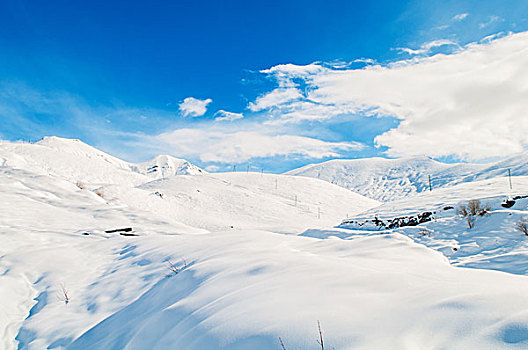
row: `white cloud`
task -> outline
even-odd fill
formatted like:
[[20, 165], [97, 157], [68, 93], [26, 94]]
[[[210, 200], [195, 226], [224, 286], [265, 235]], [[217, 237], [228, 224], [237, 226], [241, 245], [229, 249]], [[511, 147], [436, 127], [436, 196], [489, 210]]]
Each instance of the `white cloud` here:
[[467, 13], [462, 13], [458, 14], [454, 16], [453, 16], [452, 20], [455, 21], [462, 21], [467, 18], [469, 14]]
[[489, 16], [487, 21], [479, 24], [479, 28], [483, 29], [495, 23], [504, 20], [500, 17], [495, 15], [491, 15], [493, 16]]
[[269, 125], [276, 125], [288, 123], [296, 123], [304, 121], [320, 121], [330, 119], [340, 115], [351, 114], [360, 110], [357, 107], [350, 104], [327, 104], [317, 103], [307, 100], [303, 101], [296, 101], [282, 106], [279, 110], [270, 112], [268, 115], [269, 119], [263, 123]]
[[324, 71], [324, 67], [317, 64], [300, 65], [290, 64], [282, 64], [280, 65], [274, 66], [268, 69], [262, 70], [261, 69], [261, 73], [270, 74], [274, 74], [278, 78], [288, 79], [292, 77], [299, 77], [304, 76], [307, 74], [316, 74]]
[[274, 107], [278, 107], [284, 104], [297, 100], [301, 99], [303, 96], [297, 88], [291, 87], [288, 88], [280, 87], [268, 93], [263, 95], [257, 98], [255, 102], [251, 102], [247, 107], [252, 111], [259, 111], [270, 108]]
[[183, 100], [183, 102], [179, 104], [179, 108], [183, 116], [199, 117], [204, 115], [207, 110], [207, 105], [213, 101], [209, 99], [202, 100], [192, 97], [188, 97]]
[[401, 120], [399, 126], [376, 137], [375, 142], [380, 146], [388, 146], [388, 153], [393, 156], [425, 154], [438, 157], [445, 156], [455, 156], [465, 159], [483, 159], [502, 156], [522, 151], [527, 144], [528, 122], [526, 115], [528, 108], [528, 31], [481, 43], [473, 43], [453, 54], [447, 55], [442, 54], [396, 62], [388, 66], [371, 66], [361, 69], [335, 70], [323, 67], [281, 65], [267, 70], [283, 77], [293, 76], [304, 79], [307, 86], [304, 113], [314, 111], [308, 106], [329, 106], [346, 110], [366, 111], [395, 117]]
[[183, 157], [198, 158], [204, 162], [227, 163], [243, 163], [253, 158], [266, 157], [290, 156], [306, 158], [340, 157], [340, 151], [348, 151], [362, 149], [362, 145], [355, 142], [328, 142], [313, 138], [293, 135], [273, 135], [252, 131], [245, 131], [227, 132], [223, 130], [184, 128], [161, 134], [155, 137], [155, 142], [165, 149], [170, 149], [172, 153]]
[[422, 44], [419, 49], [401, 48], [397, 48], [395, 49], [406, 53], [410, 55], [421, 55], [430, 53], [433, 49], [438, 48], [444, 46], [454, 46], [459, 47], [459, 45], [451, 40], [447, 39], [438, 39], [440, 40], [436, 40]]
[[244, 118], [244, 115], [241, 113], [236, 113], [223, 110], [219, 110], [214, 114], [216, 122], [217, 121], [232, 121]]

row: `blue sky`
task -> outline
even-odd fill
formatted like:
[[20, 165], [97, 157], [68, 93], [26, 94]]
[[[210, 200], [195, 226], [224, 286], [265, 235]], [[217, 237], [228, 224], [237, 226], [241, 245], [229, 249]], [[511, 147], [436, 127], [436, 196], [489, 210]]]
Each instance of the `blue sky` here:
[[[525, 73], [521, 56], [526, 38], [508, 32], [523, 34], [528, 28], [528, 1], [438, 1], [156, 1], [151, 3], [128, 1], [0, 1], [0, 63], [0, 138], [11, 140], [33, 140], [49, 135], [78, 138], [124, 159], [138, 162], [162, 152], [188, 159], [212, 170], [252, 167], [276, 172], [332, 158], [428, 155], [438, 159], [479, 161], [526, 149], [522, 133], [509, 145], [502, 139], [522, 128], [516, 122], [526, 96], [522, 80], [506, 87], [495, 66], [499, 55], [511, 56], [511, 65]], [[478, 101], [497, 94], [499, 87], [506, 97], [495, 102], [513, 104], [515, 111], [483, 114]], [[443, 135], [455, 135], [465, 128], [475, 132], [475, 137], [446, 148]], [[466, 126], [441, 129], [424, 139], [421, 124], [456, 126], [462, 119]], [[469, 71], [468, 67], [481, 67], [483, 74], [472, 73], [465, 79], [455, 79]], [[495, 134], [494, 123], [517, 126]], [[449, 115], [437, 111], [444, 106], [451, 106]], [[476, 117], [487, 118], [484, 126], [475, 123]], [[462, 102], [456, 99], [467, 91], [471, 92]], [[466, 86], [457, 86], [459, 80], [472, 82]], [[462, 93], [454, 96], [449, 93], [460, 89]], [[427, 84], [415, 77], [427, 77]], [[441, 77], [453, 77], [451, 82]], [[460, 115], [451, 121], [450, 115]]]

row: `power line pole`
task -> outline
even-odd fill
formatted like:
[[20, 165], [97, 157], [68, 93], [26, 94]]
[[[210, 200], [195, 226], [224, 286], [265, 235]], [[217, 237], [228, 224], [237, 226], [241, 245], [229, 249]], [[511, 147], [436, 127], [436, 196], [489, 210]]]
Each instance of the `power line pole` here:
[[236, 170], [236, 165], [233, 165], [233, 172], [237, 171]]
[[320, 213], [321, 215], [320, 207], [318, 207], [318, 219], [320, 219]]
[[431, 192], [432, 190], [432, 188], [431, 177], [432, 176], [428, 175], [429, 183], [429, 188]]
[[512, 186], [511, 175], [511, 171], [512, 170], [508, 169], [509, 180], [509, 184], [510, 190], [512, 190]]

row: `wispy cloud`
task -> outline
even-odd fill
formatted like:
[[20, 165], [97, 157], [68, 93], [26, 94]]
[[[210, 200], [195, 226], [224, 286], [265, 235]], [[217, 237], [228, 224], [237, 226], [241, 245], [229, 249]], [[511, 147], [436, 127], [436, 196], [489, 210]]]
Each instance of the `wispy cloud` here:
[[466, 13], [462, 13], [458, 14], [452, 17], [452, 21], [456, 21], [457, 22], [465, 20], [468, 16], [470, 14]]
[[395, 49], [410, 55], [423, 55], [431, 53], [432, 49], [439, 48], [445, 46], [454, 46], [457, 48], [461, 47], [457, 43], [451, 40], [447, 39], [439, 39], [422, 44], [419, 49], [401, 48], [397, 48]]
[[259, 111], [270, 108], [275, 107], [280, 107], [280, 106], [293, 101], [301, 99], [303, 96], [297, 88], [293, 87], [283, 88], [285, 87], [280, 87], [257, 98], [255, 102], [249, 103], [248, 108], [252, 111]]
[[319, 159], [326, 157], [340, 157], [340, 151], [360, 150], [364, 145], [356, 142], [329, 142], [314, 138], [295, 135], [282, 134], [276, 135], [253, 131], [240, 131], [230, 132], [225, 130], [201, 127], [203, 128], [188, 128], [178, 129], [158, 135], [152, 138], [161, 146], [185, 157], [197, 158], [204, 162], [227, 163], [242, 163], [254, 158], [283, 157], [293, 157]]
[[489, 16], [487, 21], [479, 24], [479, 28], [483, 29], [484, 28], [488, 27], [495, 23], [502, 21], [504, 20], [500, 17], [495, 15], [491, 15], [493, 16]]
[[214, 115], [216, 121], [233, 121], [244, 118], [244, 115], [241, 113], [236, 113], [223, 110], [218, 110]]
[[203, 100], [192, 97], [187, 97], [179, 104], [179, 108], [183, 116], [198, 117], [202, 116], [206, 113], [207, 109], [207, 105], [213, 101], [209, 98]]

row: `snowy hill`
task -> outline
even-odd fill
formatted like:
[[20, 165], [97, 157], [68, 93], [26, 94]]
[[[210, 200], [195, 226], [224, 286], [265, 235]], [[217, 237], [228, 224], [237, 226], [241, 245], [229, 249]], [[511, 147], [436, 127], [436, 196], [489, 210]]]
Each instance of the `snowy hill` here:
[[122, 186], [110, 185], [99, 189], [107, 199], [125, 203], [129, 206], [171, 218], [187, 225], [213, 231], [233, 229], [265, 229], [277, 232], [300, 232], [309, 227], [335, 226], [347, 215], [357, 214], [380, 204], [380, 203], [321, 180], [291, 176], [253, 173], [219, 173], [200, 176], [176, 176], [150, 182], [132, 189]]
[[346, 160], [332, 160], [318, 164], [312, 164], [287, 172], [288, 175], [305, 176], [321, 179], [364, 195], [370, 198], [386, 202], [417, 194], [430, 189], [428, 177], [431, 176], [433, 187], [442, 187], [486, 168], [486, 165], [474, 164], [445, 164], [426, 157], [414, 157], [412, 158], [395, 159], [373, 158]]
[[0, 159], [4, 159], [4, 165], [44, 175], [51, 175], [74, 183], [79, 182], [90, 187], [95, 187], [107, 183], [118, 183], [130, 185], [137, 185], [149, 181], [149, 177], [132, 171], [130, 163], [121, 160], [107, 154], [78, 140], [53, 137], [46, 137], [35, 144], [19, 143], [0, 143]]
[[206, 173], [204, 170], [183, 159], [176, 158], [168, 155], [160, 155], [145, 162], [137, 164], [137, 171], [141, 173], [157, 179], [177, 175], [197, 175]]
[[45, 137], [41, 140], [33, 144], [4, 142], [0, 143], [0, 164], [4, 164], [12, 167], [26, 170], [40, 174], [59, 177], [75, 183], [79, 182], [88, 187], [95, 188], [104, 184], [123, 184], [129, 186], [135, 186], [150, 181], [154, 178], [183, 174], [199, 174], [205, 172], [185, 160], [166, 156], [159, 156], [147, 162], [138, 164], [131, 163], [121, 160], [84, 143], [80, 140], [55, 137]]

